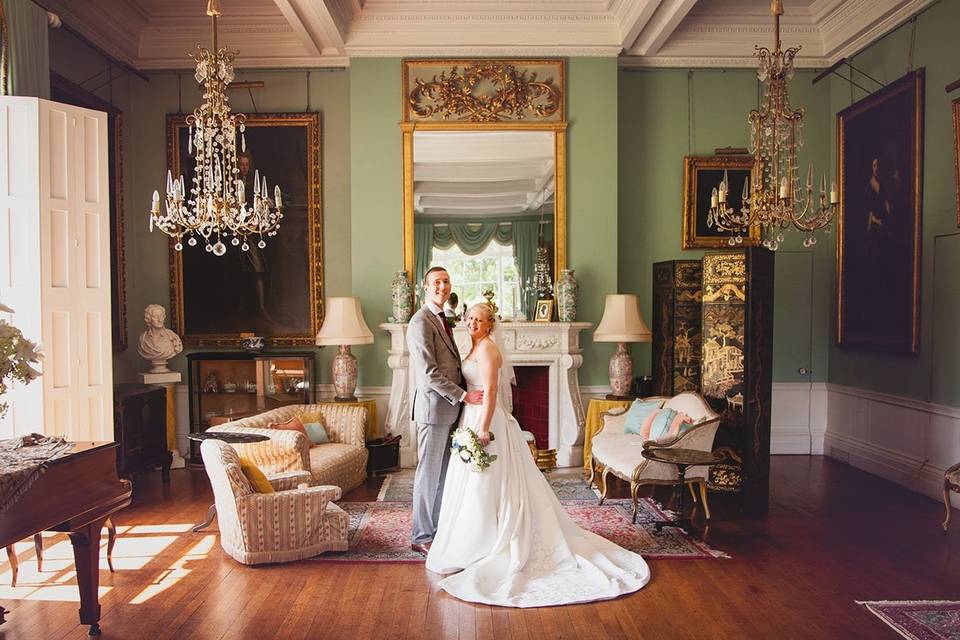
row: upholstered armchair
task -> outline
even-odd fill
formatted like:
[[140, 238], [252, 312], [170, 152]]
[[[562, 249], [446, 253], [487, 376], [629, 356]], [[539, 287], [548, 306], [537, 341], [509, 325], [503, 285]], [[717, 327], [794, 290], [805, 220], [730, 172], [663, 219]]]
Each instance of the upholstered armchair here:
[[349, 516], [332, 502], [341, 496], [341, 488], [334, 486], [308, 486], [311, 476], [306, 472], [289, 472], [269, 479], [275, 493], [256, 493], [241, 469], [239, 456], [233, 446], [212, 438], [201, 443], [201, 455], [213, 489], [218, 517], [221, 545], [226, 553], [241, 563], [250, 565], [293, 561], [314, 556], [326, 551], [347, 550]]
[[[711, 452], [720, 418], [698, 393], [686, 392], [670, 398], [647, 398], [646, 400], [661, 400], [663, 408], [670, 408], [686, 414], [695, 421], [693, 426], [677, 435], [657, 441], [645, 441], [641, 436], [624, 433], [627, 409], [615, 409], [601, 415], [602, 427], [592, 440], [592, 468], [589, 482], [592, 486], [596, 480], [601, 493], [600, 504], [606, 499], [608, 490], [607, 475], [611, 474], [630, 483], [633, 506], [633, 522], [636, 522], [639, 487], [646, 484], [658, 484], [671, 485], [677, 483], [677, 469], [674, 465], [648, 460], [642, 456], [643, 450], [649, 448], [682, 448]], [[693, 485], [698, 485], [705, 512], [706, 518], [710, 518], [706, 487], [708, 467], [696, 466], [689, 469], [686, 474], [686, 483], [693, 496]]]
[[[363, 483], [366, 477], [367, 452], [364, 437], [367, 409], [361, 405], [345, 403], [323, 403], [311, 405], [288, 405], [215, 427], [216, 432], [237, 432], [267, 435], [270, 440], [258, 443], [233, 445], [240, 454], [249, 459], [267, 475], [299, 470], [310, 471], [315, 484], [339, 486], [344, 493]], [[303, 413], [319, 413], [330, 440], [329, 443], [314, 445], [299, 431], [266, 428], [272, 423], [281, 423]]]

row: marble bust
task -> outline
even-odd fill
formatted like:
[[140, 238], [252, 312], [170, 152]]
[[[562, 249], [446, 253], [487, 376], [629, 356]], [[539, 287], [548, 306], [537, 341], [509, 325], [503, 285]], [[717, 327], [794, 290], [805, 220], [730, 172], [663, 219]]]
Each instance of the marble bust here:
[[166, 311], [163, 306], [156, 304], [150, 304], [144, 310], [144, 320], [147, 328], [140, 336], [138, 346], [139, 355], [150, 362], [152, 366], [149, 373], [168, 373], [167, 360], [175, 356], [183, 350], [183, 345], [179, 335], [164, 326]]

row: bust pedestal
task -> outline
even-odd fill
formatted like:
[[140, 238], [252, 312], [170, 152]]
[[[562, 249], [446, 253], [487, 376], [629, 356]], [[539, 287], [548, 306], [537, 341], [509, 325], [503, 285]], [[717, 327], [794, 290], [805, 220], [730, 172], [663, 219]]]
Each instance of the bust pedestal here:
[[150, 384], [162, 386], [166, 389], [166, 436], [167, 446], [173, 457], [171, 469], [185, 468], [186, 464], [176, 445], [176, 425], [174, 391], [175, 386], [181, 382], [181, 374], [177, 372], [169, 372], [162, 373], [142, 373], [138, 375], [144, 384]]

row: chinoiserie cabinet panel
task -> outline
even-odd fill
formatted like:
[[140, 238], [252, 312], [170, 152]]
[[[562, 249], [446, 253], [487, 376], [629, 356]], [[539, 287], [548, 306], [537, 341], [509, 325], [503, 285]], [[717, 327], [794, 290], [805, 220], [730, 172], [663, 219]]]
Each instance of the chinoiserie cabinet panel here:
[[687, 391], [698, 391], [700, 387], [701, 332], [702, 267], [701, 260], [674, 260], [653, 264], [653, 312], [652, 365], [653, 395], [671, 396]]
[[127, 477], [160, 466], [162, 470], [162, 479], [164, 483], [169, 482], [169, 475], [172, 458], [171, 452], [167, 449], [166, 434], [167, 399], [165, 388], [161, 386], [138, 384], [117, 384], [114, 394], [114, 438], [117, 442], [118, 472]]
[[[188, 354], [188, 383], [190, 399], [190, 433], [200, 433], [220, 424], [261, 413], [282, 406], [293, 404], [313, 404], [315, 399], [314, 354], [305, 352], [263, 353], [222, 351], [218, 352], [200, 352]], [[201, 464], [198, 443], [191, 441], [191, 464]]]
[[107, 121], [105, 113], [36, 98], [0, 96], [0, 257], [0, 299], [15, 311], [11, 320], [28, 338], [44, 345], [43, 375], [31, 385], [18, 385], [5, 396], [11, 408], [0, 424], [0, 438], [40, 431], [50, 435], [63, 435], [72, 440], [112, 440], [109, 413], [113, 402]]
[[[772, 334], [774, 254], [763, 248], [751, 248], [741, 251], [708, 252], [703, 258], [701, 391], [706, 400], [721, 416], [721, 423], [713, 448], [728, 447], [741, 461], [739, 465], [729, 465], [723, 478], [729, 483], [728, 489], [741, 491], [744, 507], [752, 511], [765, 511], [768, 505], [770, 433], [772, 382]], [[712, 485], [718, 478], [714, 470], [724, 471], [724, 467], [719, 465], [711, 470]]]

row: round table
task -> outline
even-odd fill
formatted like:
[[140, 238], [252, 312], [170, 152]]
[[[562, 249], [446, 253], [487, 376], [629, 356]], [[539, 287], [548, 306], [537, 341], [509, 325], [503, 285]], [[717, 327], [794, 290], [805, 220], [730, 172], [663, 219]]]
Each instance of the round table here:
[[692, 466], [710, 466], [722, 462], [724, 458], [723, 454], [707, 451], [679, 448], [649, 448], [642, 451], [641, 455], [648, 460], [675, 465], [678, 471], [678, 477], [676, 490], [678, 519], [674, 521], [666, 520], [656, 521], [654, 525], [656, 531], [661, 531], [664, 526], [679, 528], [689, 535], [696, 536], [696, 530], [693, 526], [691, 520], [684, 515], [684, 486], [686, 482], [686, 469]]
[[[192, 441], [201, 442], [214, 439], [219, 440], [228, 444], [250, 444], [269, 440], [268, 436], [261, 434], [241, 433], [208, 431], [188, 434], [187, 438]], [[216, 515], [216, 506], [214, 502], [209, 508], [205, 520], [192, 528], [193, 533], [200, 532], [210, 525]]]

